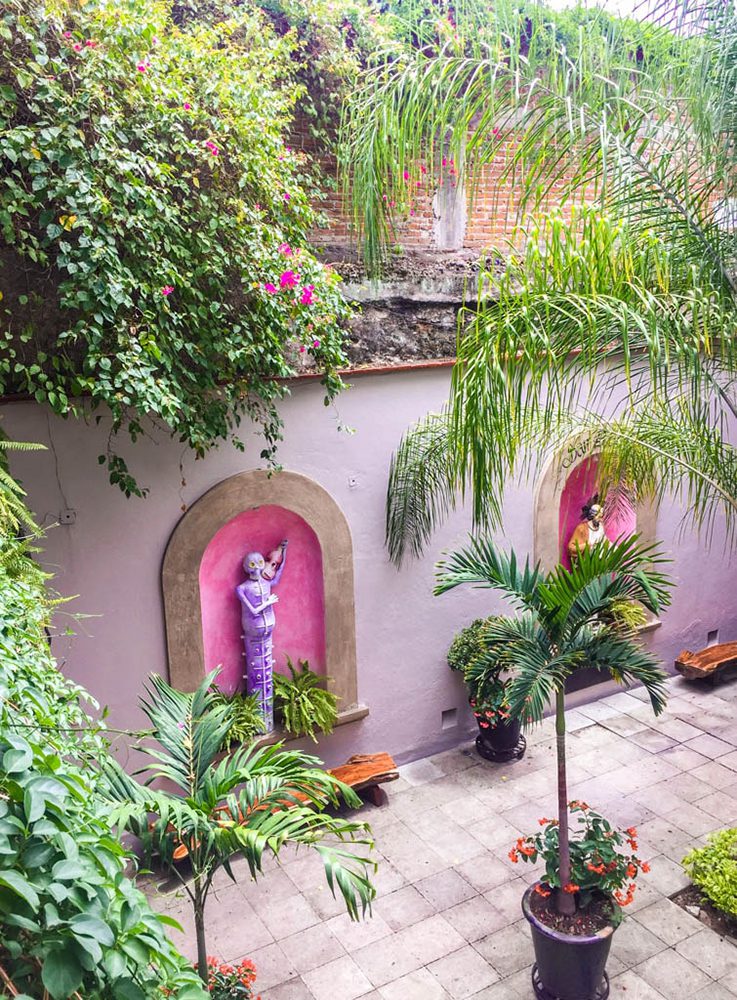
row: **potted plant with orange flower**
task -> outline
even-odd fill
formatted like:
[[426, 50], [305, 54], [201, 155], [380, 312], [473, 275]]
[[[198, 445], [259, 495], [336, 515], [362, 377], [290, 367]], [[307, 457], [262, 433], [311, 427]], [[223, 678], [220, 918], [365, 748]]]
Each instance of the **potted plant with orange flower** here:
[[530, 837], [521, 837], [510, 853], [511, 860], [545, 861], [545, 877], [525, 892], [522, 909], [531, 927], [536, 959], [532, 977], [536, 997], [563, 1000], [590, 1000], [607, 995], [605, 967], [613, 933], [621, 919], [621, 907], [631, 901], [637, 874], [647, 869], [636, 856], [636, 833], [633, 827], [621, 833], [584, 803], [569, 803], [566, 770], [565, 684], [578, 669], [591, 668], [607, 673], [620, 684], [643, 684], [656, 716], [665, 707], [665, 675], [656, 660], [638, 644], [636, 633], [612, 618], [611, 607], [623, 600], [638, 601], [655, 614], [670, 601], [671, 582], [659, 569], [664, 560], [655, 547], [641, 544], [636, 535], [614, 544], [604, 542], [582, 551], [571, 569], [560, 565], [548, 572], [499, 551], [490, 540], [477, 539], [439, 564], [436, 593], [442, 593], [463, 583], [492, 588], [504, 594], [520, 612], [517, 616], [490, 619], [485, 632], [486, 647], [515, 665], [508, 692], [511, 713], [528, 725], [541, 721], [548, 705], [555, 704], [558, 818], [541, 820], [543, 830]]
[[502, 650], [487, 647], [485, 640], [486, 630], [492, 619], [476, 619], [456, 635], [448, 652], [448, 663], [451, 669], [462, 673], [469, 693], [469, 703], [479, 729], [476, 744], [477, 752], [486, 759], [497, 762], [507, 762], [524, 756], [526, 745], [525, 739], [521, 734], [521, 721], [511, 714], [508, 697], [508, 688], [511, 678], [510, 672], [512, 665], [506, 661]]

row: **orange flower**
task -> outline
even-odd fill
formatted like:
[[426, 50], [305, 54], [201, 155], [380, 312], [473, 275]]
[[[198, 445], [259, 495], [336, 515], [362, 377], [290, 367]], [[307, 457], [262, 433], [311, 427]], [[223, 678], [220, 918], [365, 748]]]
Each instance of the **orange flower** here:
[[516, 849], [512, 848], [508, 854], [509, 859], [514, 863], [518, 863], [519, 857]]
[[586, 868], [590, 871], [599, 875], [602, 875], [606, 872], [606, 868], [603, 864], [595, 865], [591, 863], [588, 863]]
[[536, 848], [532, 845], [522, 845], [519, 849], [520, 853], [527, 857], [530, 857], [536, 853]]
[[636, 838], [637, 834], [637, 829], [633, 826], [625, 829], [624, 833], [625, 832], [629, 838]]
[[626, 872], [627, 877], [631, 878], [635, 878], [637, 873], [637, 869], [634, 864], [630, 862], [627, 867]]
[[580, 886], [573, 883], [569, 883], [563, 887], [563, 891], [569, 894], [574, 894], [580, 890]]
[[535, 884], [534, 890], [537, 894], [544, 898], [548, 898], [551, 894], [551, 890], [543, 888], [542, 884]]
[[551, 819], [543, 817], [538, 820], [539, 825], [543, 826], [548, 825], [558, 825], [558, 819]]
[[628, 842], [632, 850], [635, 851], [638, 849], [638, 845], [637, 841], [633, 839], [629, 839]]
[[650, 865], [646, 862], [641, 862], [640, 864], [640, 868], [642, 872], [646, 873], [650, 872]]

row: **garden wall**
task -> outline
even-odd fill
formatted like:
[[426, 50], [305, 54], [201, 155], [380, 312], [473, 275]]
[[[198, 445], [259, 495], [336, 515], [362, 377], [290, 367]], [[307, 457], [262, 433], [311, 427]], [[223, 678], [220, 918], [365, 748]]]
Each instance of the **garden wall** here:
[[[427, 409], [438, 407], [447, 396], [450, 368], [438, 367], [359, 376], [333, 408], [324, 408], [319, 384], [298, 380], [283, 407], [286, 437], [279, 456], [285, 468], [316, 480], [344, 512], [353, 539], [358, 701], [370, 710], [366, 718], [343, 725], [319, 749], [331, 764], [356, 752], [386, 750], [405, 760], [460, 741], [471, 729], [461, 681], [447, 669], [444, 656], [454, 633], [473, 618], [500, 608], [488, 592], [459, 589], [441, 598], [432, 597], [433, 565], [442, 548], [464, 541], [470, 524], [466, 512], [458, 512], [435, 538], [425, 558], [396, 571], [383, 549], [384, 501], [389, 460], [403, 430]], [[61, 594], [78, 596], [59, 612], [88, 616], [70, 623], [77, 636], [58, 642], [54, 651], [68, 673], [110, 708], [110, 724], [124, 729], [142, 723], [135, 703], [149, 671], [166, 672], [167, 657], [161, 579], [164, 551], [183, 510], [220, 481], [256, 466], [258, 443], [244, 428], [245, 455], [227, 445], [198, 462], [178, 444], [157, 433], [123, 451], [140, 483], [150, 489], [148, 500], [127, 499], [109, 484], [96, 456], [104, 451], [108, 430], [105, 418], [99, 423], [56, 419], [32, 402], [3, 405], [4, 429], [14, 439], [44, 442], [49, 451], [14, 455], [12, 466], [28, 491], [30, 504], [45, 525], [58, 521], [63, 510], [73, 511], [74, 522], [51, 528], [40, 556]], [[658, 514], [657, 533], [674, 556], [673, 572], [679, 583], [673, 606], [647, 638], [669, 668], [680, 649], [705, 646], [709, 632], [718, 628], [720, 640], [737, 639], [737, 605], [734, 600], [735, 573], [718, 530], [706, 555], [698, 537], [681, 529], [678, 505], [664, 505]], [[505, 541], [523, 554], [533, 549], [534, 482], [509, 489]], [[354, 434], [338, 431], [338, 419], [356, 429]]]

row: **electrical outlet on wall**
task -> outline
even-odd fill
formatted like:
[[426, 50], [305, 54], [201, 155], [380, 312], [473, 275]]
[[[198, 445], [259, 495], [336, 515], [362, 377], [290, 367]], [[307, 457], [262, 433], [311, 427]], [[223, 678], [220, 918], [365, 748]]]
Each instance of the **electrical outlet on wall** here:
[[65, 509], [60, 512], [59, 519], [60, 524], [70, 525], [76, 523], [76, 510], [72, 509]]

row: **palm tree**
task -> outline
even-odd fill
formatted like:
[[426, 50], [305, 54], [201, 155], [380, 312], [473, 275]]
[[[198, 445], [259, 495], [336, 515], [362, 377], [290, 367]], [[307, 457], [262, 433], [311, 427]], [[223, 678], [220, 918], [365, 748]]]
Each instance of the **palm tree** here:
[[[326, 810], [343, 802], [353, 807], [362, 804], [354, 792], [321, 768], [317, 758], [276, 746], [243, 748], [221, 757], [220, 750], [231, 723], [232, 706], [219, 700], [212, 688], [216, 670], [192, 693], [178, 692], [157, 675], [151, 676], [151, 686], [141, 704], [153, 727], [151, 735], [159, 746], [142, 746], [150, 761], [142, 770], [146, 780], [140, 785], [113, 763], [104, 772], [109, 795], [116, 804], [112, 821], [134, 832], [142, 841], [146, 859], [156, 856], [162, 865], [181, 882], [194, 910], [199, 974], [207, 982], [205, 906], [213, 878], [221, 866], [235, 882], [230, 860], [238, 853], [246, 859], [252, 879], [261, 874], [264, 853], [277, 857], [286, 844], [305, 846], [317, 851], [324, 863], [326, 878], [334, 894], [337, 885], [353, 920], [368, 909], [375, 892], [368, 876], [376, 867], [369, 854], [373, 845], [367, 824], [329, 815]], [[191, 879], [184, 876], [176, 863], [186, 857], [191, 867]], [[151, 787], [161, 779], [174, 786], [175, 791]]]
[[421, 551], [435, 527], [465, 492], [472, 496], [474, 527], [487, 530], [500, 524], [505, 485], [512, 477], [539, 467], [572, 433], [596, 431], [604, 480], [635, 482], [641, 494], [677, 493], [694, 521], [711, 529], [716, 513], [723, 513], [729, 533], [737, 527], [737, 458], [725, 426], [737, 417], [737, 219], [733, 210], [737, 187], [737, 12], [719, 0], [669, 0], [648, 20], [619, 19], [595, 10], [555, 12], [540, 3], [474, 3], [458, 4], [452, 35], [415, 31], [424, 42], [367, 69], [346, 113], [343, 129], [343, 169], [370, 266], [380, 266], [383, 246], [398, 239], [393, 228], [423, 169], [442, 174], [441, 161], [451, 159], [472, 192], [488, 164], [501, 162], [497, 212], [511, 211], [505, 198], [514, 199], [515, 227], [507, 244], [489, 248], [480, 265], [478, 302], [459, 316], [458, 351], [448, 406], [424, 418], [403, 437], [391, 468], [386, 537], [393, 560]]
[[[665, 678], [657, 660], [639, 646], [633, 634], [607, 622], [607, 616], [621, 600], [638, 601], [654, 613], [669, 603], [671, 582], [657, 567], [665, 561], [654, 546], [641, 544], [635, 535], [615, 544], [604, 543], [581, 551], [571, 570], [560, 565], [546, 573], [526, 561], [523, 567], [514, 553], [501, 553], [491, 541], [474, 537], [469, 545], [438, 564], [436, 595], [466, 583], [499, 591], [521, 612], [517, 617], [495, 617], [489, 620], [484, 634], [487, 651], [475, 663], [476, 672], [513, 666], [513, 678], [508, 690], [511, 713], [527, 723], [540, 722], [549, 703], [555, 704], [559, 825], [559, 886], [570, 883], [570, 857], [566, 768], [565, 681], [578, 669], [591, 668], [610, 674], [619, 684], [641, 683], [646, 689], [656, 716], [665, 708]], [[559, 913], [575, 913], [575, 898], [559, 888], [555, 898]]]

